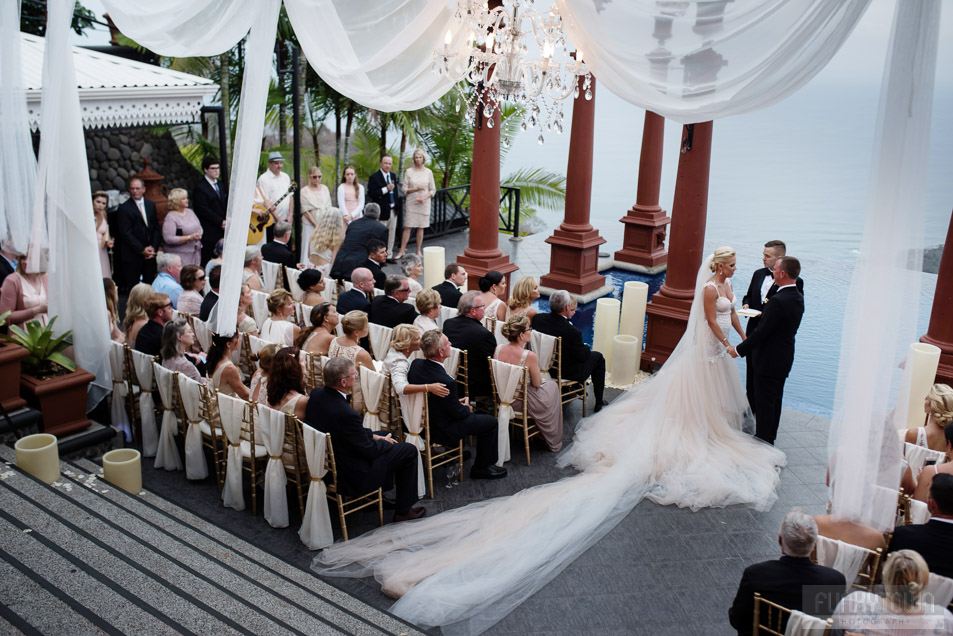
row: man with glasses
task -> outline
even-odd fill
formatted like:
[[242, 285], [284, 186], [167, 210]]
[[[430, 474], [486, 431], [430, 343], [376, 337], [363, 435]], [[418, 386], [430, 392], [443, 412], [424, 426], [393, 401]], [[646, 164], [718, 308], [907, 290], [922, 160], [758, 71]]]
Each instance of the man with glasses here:
[[207, 156], [203, 159], [202, 166], [204, 176], [194, 186], [191, 199], [195, 213], [199, 219], [203, 230], [202, 239], [202, 264], [206, 263], [214, 257], [214, 247], [218, 241], [224, 237], [224, 233], [228, 194], [224, 184], [220, 179], [221, 170], [219, 160], [212, 156]]
[[410, 290], [408, 278], [402, 276], [392, 275], [386, 278], [384, 285], [384, 295], [375, 297], [370, 303], [369, 318], [370, 322], [392, 328], [400, 324], [413, 324], [418, 315], [413, 305], [406, 303]]
[[120, 205], [117, 212], [119, 228], [116, 245], [119, 249], [119, 265], [116, 269], [116, 275], [121, 291], [127, 292], [140, 281], [151, 284], [155, 278], [157, 271], [155, 258], [161, 241], [161, 234], [155, 204], [144, 197], [145, 189], [144, 182], [138, 178], [134, 178], [129, 181], [128, 188], [130, 198]]
[[164, 293], [154, 293], [147, 296], [144, 307], [149, 320], [141, 328], [136, 339], [135, 350], [155, 356], [160, 354], [162, 333], [164, 325], [172, 320], [173, 314], [173, 305], [168, 295]]
[[468, 291], [462, 295], [458, 305], [458, 315], [445, 321], [443, 329], [452, 346], [468, 352], [468, 390], [472, 399], [491, 395], [491, 384], [488, 360], [495, 352], [496, 340], [493, 334], [482, 325], [485, 312], [485, 305], [480, 291]]

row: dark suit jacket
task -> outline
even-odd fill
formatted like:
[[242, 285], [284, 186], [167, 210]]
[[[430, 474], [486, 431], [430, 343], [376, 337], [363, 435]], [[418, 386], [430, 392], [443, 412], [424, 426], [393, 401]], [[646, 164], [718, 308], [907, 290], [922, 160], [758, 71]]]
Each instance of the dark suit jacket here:
[[143, 199], [147, 218], [149, 222], [147, 227], [134, 200], [130, 198], [118, 207], [117, 212], [119, 230], [116, 243], [123, 272], [132, 269], [137, 273], [145, 260], [141, 253], [148, 245], [157, 249], [161, 243], [161, 231], [154, 202], [148, 199]]
[[[385, 193], [382, 191], [386, 184], [383, 172], [379, 169], [369, 177], [366, 193], [368, 201], [376, 203], [380, 206], [380, 219], [385, 221], [390, 218], [391, 208], [391, 200], [390, 193]], [[399, 189], [396, 173], [392, 170], [390, 173], [390, 181], [396, 186], [392, 192], [394, 200], [394, 209], [396, 213], [399, 202]]]
[[406, 303], [403, 303], [392, 297], [384, 296], [377, 296], [370, 302], [369, 320], [374, 323], [388, 327], [393, 328], [400, 324], [412, 324], [418, 315], [414, 307]]
[[10, 266], [5, 257], [0, 257], [0, 285], [2, 285], [4, 279], [10, 274], [14, 273], [15, 269]]
[[207, 321], [212, 310], [218, 301], [219, 294], [211, 290], [210, 290], [203, 300], [200, 307], [200, 320]]
[[289, 246], [273, 240], [268, 242], [261, 247], [261, 255], [264, 260], [283, 265], [292, 269], [296, 268], [297, 264], [297, 260]]
[[386, 279], [386, 275], [378, 262], [368, 258], [361, 266], [365, 267], [371, 271], [375, 281], [374, 288], [383, 289]]
[[318, 430], [330, 434], [340, 481], [338, 486], [345, 494], [360, 495], [384, 485], [388, 476], [384, 463], [375, 461], [390, 451], [393, 445], [381, 440], [374, 440], [372, 430], [364, 428], [362, 417], [352, 408], [343, 395], [334, 389], [316, 388], [310, 394], [305, 416], [305, 422]]
[[912, 549], [919, 553], [925, 560], [931, 572], [953, 579], [953, 529], [953, 524], [936, 519], [932, 519], [925, 524], [905, 526], [898, 526], [895, 531], [887, 550], [888, 553], [904, 549]]
[[754, 370], [757, 375], [776, 378], [787, 378], [793, 363], [795, 348], [795, 338], [804, 310], [803, 295], [794, 287], [788, 287], [777, 292], [766, 304], [758, 326], [736, 349], [740, 356], [745, 356], [757, 349], [757, 355], [753, 358]]
[[221, 192], [221, 198], [203, 175], [194, 186], [191, 201], [193, 209], [200, 221], [203, 230], [202, 243], [202, 263], [205, 263], [212, 258], [214, 245], [225, 236], [222, 224], [226, 217], [228, 193], [222, 181], [217, 181]]
[[532, 321], [532, 328], [544, 334], [562, 338], [562, 361], [561, 365], [563, 378], [572, 379], [582, 379], [584, 366], [592, 351], [583, 341], [582, 332], [567, 319], [561, 315], [548, 312], [536, 314]]
[[153, 320], [149, 320], [141, 327], [136, 339], [135, 346], [135, 350], [154, 356], [159, 355], [161, 347], [161, 339], [163, 327]]
[[[763, 306], [761, 294], [761, 290], [765, 277], [772, 271], [767, 268], [760, 268], [754, 272], [747, 293], [743, 296], [742, 303], [747, 305], [751, 309], [763, 311]], [[746, 335], [750, 335], [757, 326], [760, 321], [760, 317], [748, 318], [745, 330]], [[772, 284], [766, 295], [769, 300], [777, 293], [778, 289], [777, 284]], [[798, 290], [803, 294], [803, 281], [799, 276], [795, 283]]]
[[[783, 556], [779, 559], [751, 565], [743, 573], [733, 605], [729, 610], [729, 620], [740, 636], [752, 634], [753, 620], [754, 592], [758, 592], [764, 598], [790, 609], [825, 617], [831, 615], [846, 586], [845, 576], [834, 569], [814, 564], [806, 557], [795, 557]], [[820, 594], [808, 593], [807, 598], [814, 601], [808, 605], [804, 604], [804, 586], [827, 586], [831, 588]]]
[[492, 333], [488, 330], [478, 321], [468, 316], [457, 316], [444, 321], [443, 330], [453, 346], [467, 351], [468, 363], [469, 394], [471, 398], [490, 395], [492, 390], [491, 385], [489, 365], [487, 359], [493, 356], [496, 346], [496, 340]]
[[363, 216], [348, 225], [344, 240], [335, 258], [331, 271], [331, 277], [337, 279], [349, 279], [353, 270], [363, 265], [367, 259], [367, 245], [370, 240], [377, 239], [383, 243], [387, 241], [387, 228], [375, 219]]
[[456, 308], [462, 295], [458, 288], [451, 282], [446, 280], [432, 288], [440, 294], [442, 306], [444, 306]]
[[350, 311], [358, 310], [368, 312], [370, 307], [370, 302], [364, 292], [357, 289], [352, 289], [339, 296], [336, 308], [338, 313], [342, 316]]
[[433, 431], [434, 441], [454, 444], [464, 437], [465, 432], [460, 426], [471, 414], [470, 409], [460, 403], [456, 380], [447, 374], [442, 364], [424, 359], [417, 359], [412, 362], [409, 369], [407, 378], [409, 383], [416, 384], [443, 383], [449, 390], [449, 394], [442, 398], [428, 393], [429, 420]]

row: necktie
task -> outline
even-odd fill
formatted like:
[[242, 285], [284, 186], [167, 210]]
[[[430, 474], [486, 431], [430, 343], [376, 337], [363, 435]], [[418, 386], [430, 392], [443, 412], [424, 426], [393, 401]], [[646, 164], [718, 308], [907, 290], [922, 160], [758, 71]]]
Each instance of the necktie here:
[[221, 199], [221, 193], [219, 185], [217, 181], [213, 184], [219, 198]]
[[139, 198], [136, 202], [143, 220], [147, 227], [149, 225], [147, 216], [144, 205], [144, 200]]
[[[390, 189], [389, 193], [390, 205], [393, 208], [395, 205], [394, 191]], [[389, 172], [384, 174], [386, 184], [391, 184]]]

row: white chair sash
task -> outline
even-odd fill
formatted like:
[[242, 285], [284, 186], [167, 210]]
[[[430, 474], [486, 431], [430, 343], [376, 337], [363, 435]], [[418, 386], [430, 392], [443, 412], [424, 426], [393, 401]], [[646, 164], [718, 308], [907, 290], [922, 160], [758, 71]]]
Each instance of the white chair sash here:
[[186, 478], [192, 480], [200, 480], [208, 477], [208, 467], [202, 443], [202, 436], [200, 410], [201, 397], [200, 393], [202, 389], [199, 383], [179, 373], [178, 378], [179, 389], [188, 422], [184, 444]]
[[892, 531], [896, 525], [899, 495], [899, 491], [881, 486], [874, 485], [874, 491], [871, 505], [872, 507], [870, 525], [881, 532]]
[[393, 335], [393, 329], [388, 327], [373, 323], [369, 323], [369, 338], [375, 360], [383, 361], [389, 350]]
[[516, 415], [512, 405], [524, 371], [522, 366], [510, 364], [494, 359], [491, 363], [492, 379], [496, 387], [498, 397], [500, 401], [498, 408], [498, 456], [497, 465], [501, 466], [511, 458], [510, 449], [509, 422]]
[[928, 583], [926, 587], [927, 594], [931, 595], [933, 605], [938, 608], [943, 608], [949, 605], [953, 598], [953, 579], [940, 575], [934, 573], [930, 573]]
[[268, 455], [268, 460], [265, 471], [264, 488], [264, 517], [273, 528], [287, 527], [289, 523], [287, 499], [285, 490], [286, 482], [286, 476], [282, 461], [282, 456], [285, 432], [285, 413], [258, 403], [258, 412], [257, 425], [261, 432], [261, 436]]
[[838, 540], [822, 536], [818, 536], [816, 545], [817, 563], [834, 569], [844, 574], [847, 584], [847, 590], [852, 585], [864, 561], [871, 552], [867, 549]]
[[904, 443], [904, 454], [913, 475], [916, 476], [923, 467], [927, 460], [936, 460], [937, 464], [945, 462], [945, 453], [914, 444], [908, 443]]
[[133, 362], [140, 387], [139, 405], [140, 411], [143, 453], [144, 457], [153, 457], [157, 455], [158, 439], [158, 431], [155, 418], [155, 407], [152, 397], [153, 377], [153, 357], [141, 352], [131, 350]]
[[259, 290], [252, 290], [252, 308], [254, 316], [258, 329], [260, 330], [264, 322], [269, 316], [267, 305], [268, 294]]
[[364, 400], [365, 412], [362, 425], [372, 431], [380, 431], [382, 427], [382, 422], [379, 415], [379, 409], [382, 399], [383, 390], [386, 384], [386, 375], [360, 366], [360, 385]]
[[455, 379], [459, 369], [459, 364], [462, 350], [451, 346], [450, 351], [450, 355], [444, 360], [443, 365], [448, 375]]
[[556, 337], [533, 330], [531, 333], [530, 350], [537, 354], [539, 365], [541, 370], [546, 370], [552, 367], [557, 339]]
[[153, 367], [160, 396], [162, 402], [163, 414], [155, 459], [155, 468], [163, 468], [167, 470], [181, 470], [183, 466], [174, 439], [177, 432], [177, 418], [172, 405], [174, 401], [174, 389], [176, 372], [170, 370], [153, 361]]
[[311, 327], [312, 325], [310, 318], [310, 314], [314, 306], [310, 306], [302, 304], [301, 303], [300, 307], [302, 315], [302, 322], [305, 327]]
[[261, 350], [265, 346], [270, 343], [268, 341], [256, 336], [249, 335], [249, 343], [252, 355], [257, 355]]
[[302, 270], [295, 268], [289, 268], [284, 265], [284, 270], [290, 289], [288, 290], [291, 294], [294, 300], [300, 302], [303, 300], [304, 293], [298, 285], [297, 282]]
[[931, 516], [927, 503], [914, 499], [910, 499], [909, 502], [911, 520], [913, 524], [925, 524], [930, 520]]
[[125, 406], [125, 400], [129, 389], [124, 372], [125, 368], [125, 345], [118, 342], [111, 342], [110, 346], [109, 357], [113, 386], [110, 415], [113, 426], [123, 432], [126, 441], [132, 441], [132, 432], [128, 415]]
[[435, 322], [437, 323], [438, 327], [442, 329], [443, 325], [446, 320], [456, 316], [457, 312], [457, 307], [450, 307], [441, 305], [440, 313]]
[[302, 428], [302, 434], [309, 471], [311, 478], [305, 511], [298, 536], [309, 549], [314, 550], [330, 546], [333, 542], [333, 535], [327, 501], [327, 491], [323, 478], [327, 471], [325, 465], [327, 435], [305, 424]]
[[424, 401], [429, 393], [425, 393], [404, 394], [398, 395], [401, 405], [401, 416], [407, 429], [407, 441], [413, 444], [418, 450], [418, 496], [423, 497], [426, 493], [426, 488], [422, 463], [421, 453], [425, 451], [426, 447], [422, 437]]
[[262, 285], [265, 291], [269, 294], [275, 290], [278, 284], [278, 279], [282, 265], [265, 260], [261, 260], [262, 272]]
[[323, 279], [325, 283], [325, 287], [321, 294], [325, 302], [333, 303], [334, 294], [336, 287], [336, 283], [332, 280], [325, 277]]
[[349, 281], [344, 281], [344, 287], [345, 293], [353, 289], [353, 285], [354, 284]]
[[508, 344], [508, 340], [503, 336], [502, 331], [502, 327], [505, 321], [495, 320], [493, 326], [493, 333], [497, 343], [497, 345], [504, 345]]
[[196, 317], [193, 319], [192, 323], [196, 338], [200, 346], [204, 352], [208, 352], [210, 350], [212, 343], [212, 331], [207, 323]]
[[226, 454], [226, 466], [225, 481], [222, 496], [224, 506], [240, 511], [245, 509], [242, 480], [242, 466], [241, 433], [247, 402], [232, 396], [225, 395], [219, 392], [218, 399], [220, 417], [224, 434], [228, 442]]
[[826, 620], [809, 615], [797, 610], [792, 610], [784, 633], [787, 636], [822, 636], [826, 632], [827, 626]]
[[375, 287], [374, 289], [373, 287], [373, 296], [375, 297], [384, 295], [384, 290], [380, 288]]

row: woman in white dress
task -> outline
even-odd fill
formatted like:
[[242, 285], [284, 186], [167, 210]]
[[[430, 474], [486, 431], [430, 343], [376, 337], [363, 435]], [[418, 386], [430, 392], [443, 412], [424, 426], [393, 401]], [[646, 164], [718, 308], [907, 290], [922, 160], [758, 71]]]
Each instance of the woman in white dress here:
[[503, 322], [506, 318], [507, 310], [506, 304], [502, 299], [505, 294], [506, 286], [506, 280], [503, 274], [494, 270], [490, 270], [486, 275], [481, 277], [478, 281], [478, 286], [482, 294], [485, 306], [485, 319], [488, 323], [491, 317]]
[[436, 321], [440, 315], [441, 307], [441, 298], [438, 292], [433, 289], [425, 289], [418, 294], [415, 299], [415, 303], [419, 314], [415, 319], [413, 324], [420, 329], [421, 333], [431, 330], [439, 328]]
[[363, 186], [357, 181], [356, 170], [351, 166], [345, 167], [343, 182], [338, 186], [337, 193], [337, 207], [341, 211], [345, 225], [350, 222], [359, 218], [363, 215], [363, 211], [365, 199], [365, 194]]
[[260, 336], [263, 340], [288, 346], [292, 346], [300, 331], [298, 326], [288, 320], [293, 315], [295, 308], [293, 297], [287, 290], [277, 289], [268, 296], [267, 304], [270, 315], [262, 324]]
[[[388, 595], [401, 598], [390, 611], [420, 626], [440, 626], [458, 633], [481, 633], [542, 587], [610, 530], [645, 496], [659, 504], [674, 504], [694, 510], [742, 503], [763, 511], [774, 503], [784, 453], [741, 431], [748, 408], [737, 367], [704, 317], [704, 290], [728, 252], [719, 250], [718, 263], [711, 255], [700, 269], [686, 332], [661, 371], [596, 414], [582, 421], [571, 446], [559, 456], [558, 464], [576, 466], [580, 474], [504, 497], [476, 503], [409, 524], [388, 526], [327, 549], [315, 559], [312, 568], [324, 575], [375, 577]], [[717, 306], [717, 324], [726, 335], [731, 325], [731, 306]], [[731, 276], [727, 267], [722, 267], [723, 276]]]
[[317, 218], [320, 213], [331, 210], [332, 206], [331, 195], [327, 187], [322, 182], [323, 175], [319, 167], [313, 166], [309, 169], [308, 178], [308, 184], [300, 190], [301, 208], [301, 249], [300, 253], [301, 263], [310, 264], [310, 237], [318, 224]]

